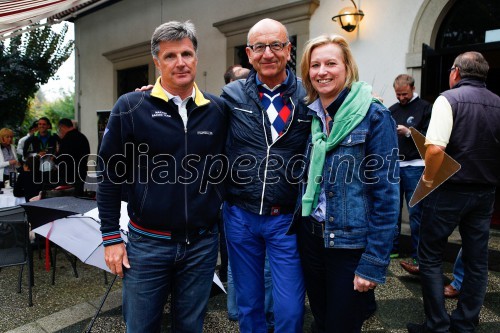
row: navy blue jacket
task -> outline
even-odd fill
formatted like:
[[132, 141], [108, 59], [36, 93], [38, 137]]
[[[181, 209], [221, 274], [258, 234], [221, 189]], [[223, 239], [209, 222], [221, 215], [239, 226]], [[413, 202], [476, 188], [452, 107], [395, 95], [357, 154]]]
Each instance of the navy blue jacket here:
[[271, 124], [264, 108], [258, 96], [258, 90], [256, 82], [256, 71], [252, 69], [247, 79], [234, 81], [223, 88], [221, 97], [226, 100], [231, 109], [231, 120], [226, 153], [228, 157], [231, 169], [231, 177], [227, 183], [227, 199], [229, 203], [259, 215], [269, 215], [293, 213], [298, 193], [298, 183], [303, 171], [303, 154], [305, 150], [307, 138], [310, 133], [311, 117], [307, 115], [307, 108], [303, 101], [306, 94], [300, 79], [296, 78], [292, 71], [288, 68], [288, 86], [284, 93], [284, 98], [289, 98], [293, 107], [292, 114], [285, 126], [284, 133], [273, 143], [271, 133]]
[[124, 183], [128, 197], [128, 212], [131, 222], [129, 227], [145, 236], [188, 242], [202, 234], [217, 222], [218, 214], [223, 198], [219, 187], [222, 182], [224, 159], [220, 156], [223, 152], [226, 139], [229, 111], [226, 105], [220, 98], [202, 92], [196, 88], [196, 98], [187, 103], [188, 121], [185, 128], [177, 107], [165, 94], [158, 80], [153, 90], [145, 92], [131, 92], [120, 97], [112, 110], [100, 149], [100, 182], [97, 193], [97, 200], [101, 222], [101, 229], [105, 246], [121, 242], [119, 235], [119, 224], [121, 189]]

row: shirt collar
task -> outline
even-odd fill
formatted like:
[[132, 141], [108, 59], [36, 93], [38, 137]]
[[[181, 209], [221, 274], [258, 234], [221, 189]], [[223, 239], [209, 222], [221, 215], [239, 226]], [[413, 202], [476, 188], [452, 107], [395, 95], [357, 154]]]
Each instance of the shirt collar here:
[[283, 88], [288, 86], [290, 78], [289, 71], [290, 70], [286, 69], [286, 73], [287, 75], [284, 81], [276, 86], [272, 88], [272, 89], [262, 82], [258, 77], [258, 72], [255, 76], [257, 86], [261, 86], [271, 91], [273, 91], [282, 86], [283, 86]]
[[[164, 91], [168, 98], [168, 99], [172, 99], [172, 100], [176, 105], [180, 105], [183, 101], [180, 97], [181, 96], [174, 95], [170, 93], [162, 87], [163, 91]], [[193, 87], [191, 95], [187, 97], [184, 101], [186, 101], [190, 98], [195, 99], [196, 93], [194, 87]]]

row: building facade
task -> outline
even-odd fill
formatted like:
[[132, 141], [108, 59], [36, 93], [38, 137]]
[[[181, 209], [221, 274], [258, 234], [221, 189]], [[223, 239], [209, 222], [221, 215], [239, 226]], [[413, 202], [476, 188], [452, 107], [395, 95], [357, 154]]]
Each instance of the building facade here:
[[300, 60], [304, 44], [310, 38], [325, 33], [340, 34], [348, 40], [359, 67], [360, 79], [371, 84], [375, 92], [383, 98], [387, 107], [397, 101], [391, 84], [398, 74], [407, 73], [415, 76], [417, 91], [431, 103], [441, 91], [447, 89], [447, 71], [456, 55], [467, 50], [477, 50], [484, 53], [491, 66], [489, 87], [499, 94], [500, 46], [497, 36], [500, 23], [496, 18], [500, 15], [500, 5], [494, 0], [483, 0], [472, 2], [464, 0], [385, 0], [355, 1], [365, 15], [358, 27], [353, 32], [347, 32], [331, 19], [344, 7], [353, 6], [349, 0], [252, 0], [120, 0], [74, 19], [76, 55], [75, 64], [75, 84], [76, 116], [84, 133], [88, 136], [93, 154], [97, 152], [98, 140], [98, 111], [110, 110], [120, 95], [146, 83], [153, 83], [157, 76], [150, 51], [150, 38], [155, 27], [169, 20], [190, 20], [195, 24], [199, 41], [197, 83], [200, 88], [214, 94], [219, 94], [224, 83], [222, 74], [229, 65], [246, 62], [244, 50], [248, 29], [260, 19], [268, 17], [279, 20], [287, 26], [294, 48], [293, 65], [300, 77]]

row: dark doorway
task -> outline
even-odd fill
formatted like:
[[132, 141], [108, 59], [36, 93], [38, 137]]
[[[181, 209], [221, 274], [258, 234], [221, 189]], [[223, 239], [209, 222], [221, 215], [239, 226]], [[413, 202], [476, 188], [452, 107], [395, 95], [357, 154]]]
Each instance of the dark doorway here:
[[439, 29], [434, 47], [423, 44], [421, 97], [432, 103], [442, 91], [449, 89], [448, 78], [448, 70], [453, 64], [454, 58], [465, 51], [476, 51], [481, 52], [488, 62], [490, 66], [487, 85], [490, 90], [500, 95], [500, 41], [487, 42], [486, 34], [500, 28], [500, 1], [494, 0], [479, 0], [475, 1], [457, 0], [444, 19]]
[[139, 66], [117, 71], [117, 96], [120, 96], [126, 93], [134, 91], [138, 87], [144, 86], [148, 84], [148, 65], [142, 65], [144, 66]]

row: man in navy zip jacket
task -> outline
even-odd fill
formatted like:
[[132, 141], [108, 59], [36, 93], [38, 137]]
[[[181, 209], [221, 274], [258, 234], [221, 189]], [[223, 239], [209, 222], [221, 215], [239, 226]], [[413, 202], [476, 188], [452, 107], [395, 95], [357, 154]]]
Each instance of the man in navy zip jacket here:
[[[111, 113], [100, 150], [100, 176], [102, 180], [98, 188], [97, 199], [100, 215], [106, 263], [113, 273], [123, 277], [123, 313], [128, 332], [159, 332], [164, 305], [171, 293], [172, 311], [172, 332], [202, 332], [204, 319], [217, 259], [218, 237], [217, 221], [219, 208], [222, 203], [222, 195], [215, 178], [224, 174], [224, 159], [219, 156], [223, 153], [228, 123], [229, 110], [221, 99], [200, 91], [195, 83], [197, 60], [197, 41], [193, 24], [172, 21], [162, 24], [153, 33], [151, 46], [154, 63], [161, 74], [152, 90], [125, 94], [119, 98]], [[119, 228], [121, 187], [125, 184], [128, 197], [129, 232], [127, 246], [123, 243]]]
[[301, 82], [287, 65], [290, 56], [291, 46], [286, 29], [281, 23], [270, 19], [264, 19], [255, 24], [248, 33], [247, 55], [253, 67], [247, 79], [234, 81], [223, 88], [221, 97], [226, 100], [232, 110], [227, 149], [227, 153], [231, 169], [227, 185], [227, 199], [223, 209], [223, 217], [238, 307], [240, 332], [266, 332], [266, 322], [264, 308], [264, 264], [267, 252], [272, 275], [275, 324], [274, 328], [276, 333], [302, 332], [305, 289], [295, 234], [289, 234], [298, 193], [298, 183], [304, 167], [301, 163], [311, 124], [304, 102], [305, 92]]

